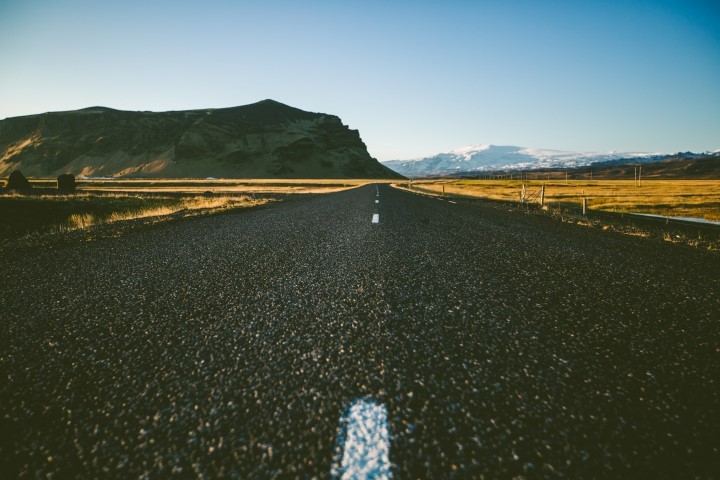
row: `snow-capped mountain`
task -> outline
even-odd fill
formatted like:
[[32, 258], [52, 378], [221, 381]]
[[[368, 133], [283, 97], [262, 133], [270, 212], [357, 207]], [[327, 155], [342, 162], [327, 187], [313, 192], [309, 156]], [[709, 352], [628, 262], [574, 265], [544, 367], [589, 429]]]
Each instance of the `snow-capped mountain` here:
[[534, 149], [512, 146], [499, 146], [484, 144], [458, 148], [449, 152], [412, 160], [393, 160], [384, 162], [384, 165], [405, 176], [417, 177], [479, 172], [517, 170], [526, 170], [544, 168], [570, 168], [584, 166], [594, 163], [626, 159], [638, 161], [651, 161], [666, 156], [661, 153], [609, 152], [577, 152], [542, 149]]

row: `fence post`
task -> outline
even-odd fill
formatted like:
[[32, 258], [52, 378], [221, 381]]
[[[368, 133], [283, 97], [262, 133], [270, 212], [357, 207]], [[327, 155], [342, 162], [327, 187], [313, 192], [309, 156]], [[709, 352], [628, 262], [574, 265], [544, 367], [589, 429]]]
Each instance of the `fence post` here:
[[586, 215], [587, 203], [587, 198], [583, 198], [582, 203], [582, 214], [585, 215]]
[[545, 194], [545, 185], [542, 185], [541, 187], [540, 202], [540, 206], [542, 207], [544, 206]]
[[445, 187], [443, 184], [442, 189], [442, 195], [444, 198], [445, 194]]
[[525, 203], [526, 193], [526, 185], [524, 184], [522, 184], [521, 197], [521, 203], [523, 204]]

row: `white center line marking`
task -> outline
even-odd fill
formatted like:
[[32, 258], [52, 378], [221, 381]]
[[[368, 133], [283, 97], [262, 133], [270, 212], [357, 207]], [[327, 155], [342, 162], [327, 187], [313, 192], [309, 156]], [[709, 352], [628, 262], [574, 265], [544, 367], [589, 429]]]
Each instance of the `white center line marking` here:
[[375, 200], [375, 203], [378, 204], [379, 204], [379, 200]]
[[373, 224], [378, 224], [379, 222], [379, 214], [375, 213], [377, 214], [373, 214], [372, 221]]
[[456, 204], [456, 202], [455, 201], [451, 201], [450, 199], [449, 203]]
[[392, 476], [390, 469], [389, 454], [389, 433], [386, 407], [368, 399], [358, 399], [351, 406], [347, 413], [341, 416], [335, 457], [330, 474], [332, 478], [349, 479], [385, 479], [389, 480]]

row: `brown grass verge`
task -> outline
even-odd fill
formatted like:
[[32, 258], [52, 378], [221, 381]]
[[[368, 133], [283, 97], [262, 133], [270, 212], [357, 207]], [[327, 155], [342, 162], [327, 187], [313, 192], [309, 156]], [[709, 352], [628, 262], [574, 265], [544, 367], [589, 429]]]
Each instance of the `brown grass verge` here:
[[255, 206], [267, 203], [271, 199], [255, 199], [248, 196], [234, 197], [217, 197], [207, 198], [199, 196], [179, 199], [172, 204], [132, 210], [111, 212], [109, 215], [101, 216], [88, 213], [70, 215], [67, 224], [59, 226], [59, 230], [74, 230], [87, 228], [94, 225], [107, 224], [144, 218], [153, 218], [160, 220], [165, 217], [181, 212], [188, 214], [208, 214], [230, 209]]
[[[582, 198], [587, 199], [588, 208], [609, 212], [628, 213], [644, 213], [666, 216], [689, 217], [711, 220], [720, 220], [720, 180], [644, 180], [637, 186], [633, 180], [627, 181], [599, 180], [595, 181], [572, 180], [568, 181], [525, 181], [526, 193], [533, 203], [539, 203], [540, 187], [545, 186], [545, 205], [558, 206], [569, 204], [577, 206], [582, 204]], [[445, 195], [474, 198], [482, 198], [515, 202], [519, 201], [523, 182], [517, 181], [487, 180], [446, 180], [423, 180], [412, 182], [412, 189], [434, 195], [442, 194], [444, 188]]]
[[[354, 179], [238, 179], [98, 179], [83, 180], [79, 178], [77, 192], [150, 193], [181, 193], [198, 194], [209, 192], [216, 194], [268, 193], [273, 194], [309, 194], [330, 193], [355, 188], [372, 183], [390, 183], [390, 180]], [[56, 188], [56, 179], [37, 179], [30, 179], [33, 186], [40, 188]]]
[[[654, 239], [713, 252], [720, 253], [720, 234], [695, 235], [692, 228], [681, 229], [665, 226], [662, 221], [656, 225], [640, 225], [636, 222], [623, 223], [628, 217], [605, 215], [601, 218], [581, 215], [577, 213], [583, 197], [590, 198], [590, 206], [604, 212], [631, 213], [652, 213], [671, 216], [703, 218], [714, 220], [719, 218], [717, 208], [720, 203], [720, 181], [664, 181], [643, 181], [639, 189], [619, 192], [620, 188], [628, 186], [628, 182], [600, 181], [587, 182], [573, 181], [559, 185], [546, 183], [545, 207], [541, 208], [521, 209], [525, 213], [547, 215], [563, 222], [638, 237]], [[393, 183], [393, 187], [433, 196], [444, 195], [449, 198], [485, 199], [503, 202], [507, 205], [519, 205], [521, 183], [509, 181], [451, 180], [422, 180], [411, 183]], [[532, 194], [538, 193], [543, 182], [526, 182], [526, 193], [537, 207], [538, 198]], [[564, 189], [557, 188], [555, 196], [550, 192], [561, 185]], [[608, 198], [613, 198], [615, 203], [608, 202]]]

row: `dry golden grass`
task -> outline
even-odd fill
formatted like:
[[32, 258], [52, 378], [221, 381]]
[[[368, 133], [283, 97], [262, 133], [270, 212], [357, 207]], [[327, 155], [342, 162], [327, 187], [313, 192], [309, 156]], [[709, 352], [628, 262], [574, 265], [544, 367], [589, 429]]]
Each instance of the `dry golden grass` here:
[[[710, 220], [720, 220], [720, 180], [643, 180], [638, 187], [634, 181], [610, 180], [571, 180], [569, 181], [525, 181], [527, 195], [537, 203], [541, 186], [545, 185], [545, 204], [551, 207], [564, 204], [581, 205], [583, 198], [587, 198], [588, 208], [614, 212], [635, 213], [643, 213], [670, 216], [702, 218]], [[412, 188], [418, 191], [433, 194], [442, 194], [444, 187], [446, 195], [493, 199], [508, 201], [519, 201], [522, 185], [521, 181], [497, 180], [459, 180], [446, 179], [414, 181]], [[407, 183], [397, 184], [407, 187]]]
[[[35, 190], [31, 196], [24, 192], [6, 191], [0, 196], [0, 200], [8, 200], [4, 205], [0, 204], [0, 236], [16, 236], [55, 229], [60, 231], [84, 229], [93, 225], [106, 224], [135, 219], [152, 217], [151, 222], [163, 221], [180, 212], [185, 216], [213, 213], [223, 209], [257, 205], [274, 200], [273, 195], [296, 194], [318, 194], [335, 192], [359, 187], [377, 181], [370, 179], [137, 179], [78, 179], [77, 190], [72, 194], [60, 194], [56, 190], [57, 180], [48, 178], [31, 178], [31, 183]], [[20, 216], [16, 215], [19, 204], [25, 213]], [[14, 210], [14, 214], [3, 215], [7, 209]], [[15, 200], [21, 201], [17, 205], [9, 203]], [[265, 194], [260, 198], [256, 198], [255, 194]]]
[[246, 196], [236, 197], [217, 197], [207, 198], [198, 196], [176, 200], [171, 204], [127, 211], [115, 211], [103, 216], [87, 213], [70, 215], [67, 223], [64, 227], [65, 230], [74, 230], [87, 228], [94, 225], [107, 224], [136, 219], [155, 217], [159, 220], [170, 215], [181, 212], [191, 213], [214, 213], [226, 209], [255, 206], [267, 203], [269, 199], [255, 199]]
[[[343, 179], [170, 179], [150, 179], [86, 180], [78, 179], [78, 193], [93, 191], [124, 193], [198, 193], [211, 192], [215, 194], [261, 193], [284, 194], [303, 194], [330, 193], [358, 187], [371, 183], [390, 183], [391, 181], [360, 179], [347, 180]], [[57, 182], [53, 179], [31, 179], [31, 183], [38, 187], [55, 188]]]

